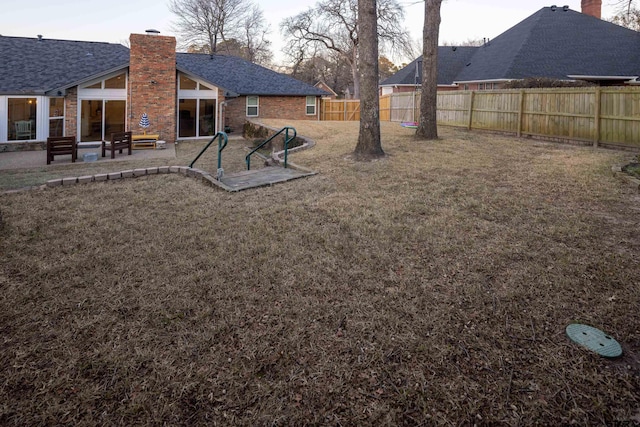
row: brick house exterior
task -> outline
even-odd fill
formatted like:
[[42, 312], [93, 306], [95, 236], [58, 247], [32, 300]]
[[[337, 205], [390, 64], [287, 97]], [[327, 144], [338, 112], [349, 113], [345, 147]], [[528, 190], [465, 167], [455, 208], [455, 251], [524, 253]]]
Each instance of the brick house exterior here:
[[306, 97], [302, 97], [290, 96], [286, 97], [280, 96], [258, 96], [258, 116], [247, 116], [247, 96], [242, 96], [227, 100], [225, 110], [225, 125], [230, 127], [234, 131], [242, 129], [246, 120], [263, 118], [268, 119], [276, 119], [285, 117], [292, 120], [318, 120], [318, 108], [319, 103], [316, 100], [315, 114], [306, 114]]
[[[215, 132], [231, 128], [239, 132], [248, 118], [281, 118], [295, 120], [318, 120], [319, 99], [328, 94], [323, 90], [236, 57], [219, 55], [176, 53], [176, 38], [150, 30], [145, 34], [130, 34], [130, 49], [118, 44], [0, 36], [0, 56], [14, 59], [9, 63], [0, 61], [0, 144], [10, 144], [4, 150], [16, 143], [30, 146], [51, 136], [75, 136], [80, 143], [94, 143], [110, 138], [112, 131], [129, 130], [138, 133], [158, 134], [160, 138], [170, 143], [179, 139], [210, 138]], [[18, 122], [30, 124], [31, 133], [24, 136], [18, 134]], [[150, 127], [143, 130], [138, 124], [144, 112], [149, 117]], [[247, 109], [248, 98], [257, 108]]]
[[[162, 136], [172, 142], [176, 139], [169, 136], [175, 134], [176, 124], [175, 108], [176, 104], [176, 70], [175, 66], [176, 56], [176, 38], [155, 35], [130, 34], [130, 56], [128, 81], [129, 89], [127, 99], [129, 120], [133, 121], [144, 113], [153, 118], [146, 133], [164, 135]], [[133, 129], [136, 124], [129, 122], [129, 129]]]

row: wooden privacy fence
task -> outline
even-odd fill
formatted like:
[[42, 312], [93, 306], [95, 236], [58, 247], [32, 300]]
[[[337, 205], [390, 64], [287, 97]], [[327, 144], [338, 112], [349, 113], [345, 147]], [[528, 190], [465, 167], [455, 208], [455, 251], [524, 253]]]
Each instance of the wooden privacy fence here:
[[321, 120], [332, 121], [360, 121], [360, 100], [340, 100], [322, 99], [321, 108]]
[[[640, 147], [640, 88], [620, 87], [593, 87], [589, 88], [565, 88], [476, 91], [451, 91], [438, 93], [437, 117], [438, 124], [513, 133], [519, 136], [536, 136], [588, 142], [596, 145], [601, 144]], [[417, 121], [419, 115], [420, 93], [400, 93], [380, 97], [380, 120], [394, 122]], [[332, 120], [327, 116], [323, 115], [322, 120]]]
[[519, 136], [538, 136], [590, 142], [596, 145], [601, 143], [613, 145], [634, 146], [640, 147], [640, 88], [595, 88], [553, 89], [538, 89], [461, 92], [447, 92], [438, 94], [438, 123], [455, 126], [463, 126], [469, 129], [481, 129], [511, 132]]

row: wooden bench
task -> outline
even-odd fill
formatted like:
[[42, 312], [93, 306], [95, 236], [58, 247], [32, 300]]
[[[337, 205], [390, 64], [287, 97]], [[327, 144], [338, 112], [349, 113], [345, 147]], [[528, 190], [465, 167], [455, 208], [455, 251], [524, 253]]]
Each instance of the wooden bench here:
[[119, 153], [122, 154], [124, 148], [128, 150], [128, 155], [132, 155], [132, 134], [129, 130], [129, 132], [120, 132], [112, 133], [110, 142], [102, 141], [102, 157], [105, 157], [105, 151], [110, 149], [111, 153], [111, 158], [114, 159], [115, 157], [115, 151], [119, 149]]
[[66, 137], [51, 137], [47, 138], [47, 164], [49, 164], [54, 160], [54, 156], [61, 155], [71, 155], [72, 162], [75, 162], [77, 158], [77, 142], [75, 136], [70, 136]]
[[154, 149], [156, 148], [156, 143], [159, 138], [159, 134], [144, 134], [142, 135], [132, 135], [132, 141], [133, 149], [145, 149], [149, 148]]

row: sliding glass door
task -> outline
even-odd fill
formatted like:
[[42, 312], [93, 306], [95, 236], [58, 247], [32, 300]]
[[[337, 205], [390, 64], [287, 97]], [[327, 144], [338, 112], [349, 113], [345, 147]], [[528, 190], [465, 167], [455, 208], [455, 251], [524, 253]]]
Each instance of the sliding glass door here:
[[105, 139], [110, 139], [111, 133], [125, 131], [126, 101], [120, 100], [113, 100], [95, 99], [81, 101], [81, 119], [80, 123], [81, 135], [81, 142], [92, 142], [101, 141]]

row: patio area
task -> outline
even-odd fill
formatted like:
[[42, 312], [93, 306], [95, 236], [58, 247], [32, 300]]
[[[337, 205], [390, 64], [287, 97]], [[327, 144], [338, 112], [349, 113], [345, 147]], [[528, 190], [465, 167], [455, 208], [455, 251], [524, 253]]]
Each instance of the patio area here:
[[[106, 157], [101, 157], [101, 150], [100, 146], [94, 146], [78, 149], [78, 157], [75, 163], [98, 163], [139, 160], [152, 159], [167, 159], [176, 158], [175, 144], [171, 144], [167, 143], [164, 149], [145, 149], [133, 150], [131, 155], [128, 156], [125, 149], [122, 154], [116, 152], [115, 159], [111, 159], [108, 151]], [[56, 156], [49, 166], [47, 165], [46, 156], [46, 150], [36, 150], [32, 151], [22, 151], [0, 152], [0, 170], [19, 169], [27, 168], [50, 167], [58, 165], [72, 165], [71, 155], [65, 156]], [[85, 154], [96, 153], [98, 158], [92, 162], [85, 161]]]

